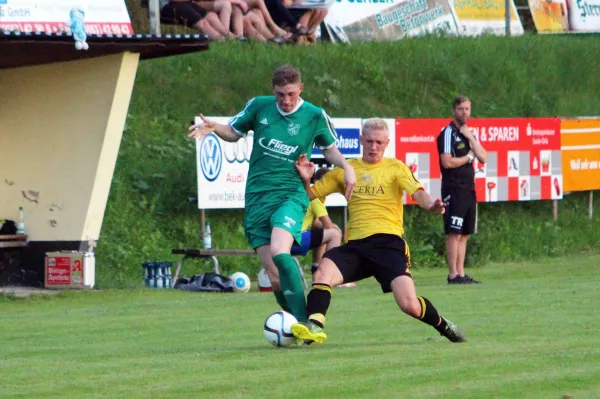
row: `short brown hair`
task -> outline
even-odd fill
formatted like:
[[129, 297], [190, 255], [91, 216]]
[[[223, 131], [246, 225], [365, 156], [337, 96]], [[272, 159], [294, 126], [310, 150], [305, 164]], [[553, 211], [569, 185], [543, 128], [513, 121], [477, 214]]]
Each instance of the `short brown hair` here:
[[301, 83], [301, 75], [300, 70], [296, 68], [289, 64], [285, 64], [275, 69], [272, 75], [272, 86], [284, 86], [288, 84], [296, 84]]
[[460, 95], [458, 96], [456, 96], [453, 101], [453, 105], [452, 108], [454, 109], [461, 104], [468, 101], [469, 102], [471, 101], [468, 97]]

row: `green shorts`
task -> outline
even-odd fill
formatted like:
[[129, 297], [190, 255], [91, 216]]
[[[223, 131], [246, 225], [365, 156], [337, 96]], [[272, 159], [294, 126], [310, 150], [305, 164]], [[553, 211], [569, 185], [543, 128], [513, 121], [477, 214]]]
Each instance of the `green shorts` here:
[[298, 245], [301, 241], [301, 229], [303, 219], [306, 213], [307, 207], [294, 200], [286, 200], [270, 204], [251, 205], [246, 207], [244, 218], [244, 226], [246, 237], [251, 247], [255, 249], [261, 246], [270, 244], [272, 231], [275, 226], [287, 230], [293, 237]]

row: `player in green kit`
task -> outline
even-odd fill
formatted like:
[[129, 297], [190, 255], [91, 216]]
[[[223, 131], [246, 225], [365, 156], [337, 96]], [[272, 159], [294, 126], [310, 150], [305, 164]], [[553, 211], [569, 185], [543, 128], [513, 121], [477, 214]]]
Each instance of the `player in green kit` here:
[[305, 294], [301, 276], [290, 253], [293, 243], [300, 244], [302, 223], [309, 201], [301, 179], [295, 168], [295, 162], [300, 154], [307, 153], [309, 158], [314, 144], [321, 149], [326, 161], [343, 169], [346, 187], [345, 196], [349, 199], [356, 181], [354, 170], [346, 161], [335, 144], [336, 132], [328, 116], [324, 110], [303, 100], [300, 96], [303, 89], [299, 70], [289, 65], [285, 65], [273, 71], [272, 82], [273, 96], [261, 96], [251, 99], [243, 110], [231, 119], [228, 124], [220, 124], [200, 116], [203, 122], [190, 127], [190, 138], [200, 138], [214, 131], [221, 139], [233, 143], [251, 131], [255, 133], [246, 186], [244, 226], [246, 236], [250, 244], [256, 251], [270, 279], [276, 299], [282, 309], [290, 312], [300, 321], [307, 321]]

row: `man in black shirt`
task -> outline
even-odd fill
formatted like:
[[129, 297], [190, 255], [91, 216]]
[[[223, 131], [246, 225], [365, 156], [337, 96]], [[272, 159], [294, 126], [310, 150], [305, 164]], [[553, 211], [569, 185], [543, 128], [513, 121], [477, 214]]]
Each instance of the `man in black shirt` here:
[[469, 235], [474, 233], [476, 222], [476, 197], [474, 177], [475, 173], [472, 164], [475, 156], [481, 164], [487, 161], [487, 152], [476, 139], [467, 125], [471, 112], [471, 102], [467, 97], [459, 96], [454, 99], [453, 106], [453, 120], [447, 127], [443, 129], [438, 137], [437, 142], [442, 180], [442, 198], [447, 207], [444, 217], [444, 228], [447, 236], [446, 245], [448, 271], [448, 284], [470, 284], [479, 282], [468, 276], [464, 271], [464, 263], [466, 252], [466, 246]]

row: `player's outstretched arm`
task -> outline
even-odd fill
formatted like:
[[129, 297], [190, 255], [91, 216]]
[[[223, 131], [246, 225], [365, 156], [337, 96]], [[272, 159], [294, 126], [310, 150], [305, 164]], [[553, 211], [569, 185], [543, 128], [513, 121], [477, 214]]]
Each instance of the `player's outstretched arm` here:
[[308, 160], [306, 154], [301, 154], [295, 163], [295, 166], [303, 182], [305, 190], [308, 196], [311, 201], [317, 198], [314, 194], [310, 185], [310, 181], [315, 171], [315, 164], [309, 161]]
[[353, 167], [349, 164], [336, 146], [335, 145], [323, 150], [323, 154], [326, 160], [330, 163], [334, 165], [339, 167], [344, 170], [345, 190], [345, 196], [347, 201], [349, 201], [351, 197], [353, 189], [356, 183], [356, 178], [355, 173]]
[[207, 135], [213, 132], [223, 140], [229, 142], [235, 142], [239, 140], [241, 136], [235, 132], [231, 126], [224, 124], [217, 123], [204, 117], [201, 113], [199, 116], [203, 122], [199, 124], [195, 124], [189, 127], [189, 132], [188, 137], [196, 139], [197, 138], [202, 138]]
[[419, 189], [411, 196], [420, 207], [432, 213], [441, 214], [445, 214], [445, 204], [439, 199], [434, 201], [429, 194], [422, 189]]

